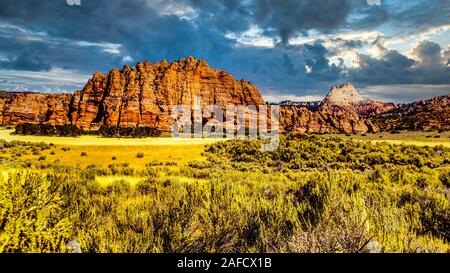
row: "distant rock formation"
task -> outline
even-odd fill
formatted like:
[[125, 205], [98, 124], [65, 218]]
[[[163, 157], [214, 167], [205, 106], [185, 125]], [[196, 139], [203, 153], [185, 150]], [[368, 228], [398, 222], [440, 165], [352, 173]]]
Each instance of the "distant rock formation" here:
[[280, 108], [280, 126], [282, 131], [294, 131], [304, 133], [344, 133], [348, 134], [353, 133], [380, 132], [380, 128], [375, 124], [365, 117], [353, 111], [349, 111], [347, 108], [335, 105], [324, 104], [316, 111], [309, 111], [306, 107], [298, 106], [284, 106]]
[[372, 117], [372, 121], [378, 124], [384, 131], [393, 130], [416, 130], [420, 131], [439, 130], [450, 130], [450, 95], [435, 97], [431, 99], [401, 105], [388, 111]]
[[53, 125], [62, 125], [70, 123], [68, 116], [70, 102], [72, 95], [70, 94], [47, 94], [25, 93], [11, 93], [11, 95], [4, 91], [0, 97], [0, 107], [1, 115], [0, 117], [1, 125], [28, 123], [45, 123]]
[[328, 104], [342, 106], [346, 106], [364, 102], [365, 100], [359, 93], [351, 83], [346, 83], [338, 87], [334, 85], [322, 102], [324, 104]]
[[347, 83], [338, 87], [334, 85], [327, 95], [318, 106], [312, 109], [308, 104], [292, 103], [282, 105], [281, 110], [281, 118], [280, 122], [283, 126], [282, 130], [290, 130], [305, 133], [345, 133], [347, 134], [354, 133], [379, 132], [381, 129], [378, 125], [370, 120], [367, 116], [374, 115], [388, 111], [396, 106], [392, 103], [387, 104], [380, 102], [367, 100], [363, 98], [351, 83]]
[[349, 111], [352, 111], [364, 116], [369, 115], [374, 115], [385, 112], [389, 111], [396, 107], [394, 103], [385, 103], [373, 100], [369, 100], [362, 97], [355, 87], [350, 83], [346, 83], [338, 87], [334, 85], [325, 98], [321, 102], [322, 105], [330, 105], [344, 107]]

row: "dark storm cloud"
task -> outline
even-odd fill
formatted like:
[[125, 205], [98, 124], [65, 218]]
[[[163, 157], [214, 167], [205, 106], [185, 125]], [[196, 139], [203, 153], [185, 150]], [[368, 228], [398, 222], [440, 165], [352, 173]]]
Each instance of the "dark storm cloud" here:
[[[312, 44], [283, 46], [283, 44], [273, 48], [261, 48], [241, 47], [237, 48], [224, 56], [224, 59], [220, 61], [222, 69], [232, 72], [236, 77], [250, 80], [264, 91], [274, 94], [281, 92], [292, 94], [311, 95], [323, 95], [329, 88], [331, 84], [336, 84], [341, 83], [340, 77], [342, 68], [329, 62], [327, 56], [329, 52], [321, 43], [314, 43]], [[306, 66], [309, 65], [310, 70], [308, 72]]]
[[415, 61], [406, 57], [395, 51], [391, 51], [379, 59], [363, 54], [359, 54], [357, 62], [358, 62], [358, 67], [351, 70], [350, 76], [352, 81], [373, 84], [394, 84], [403, 82], [411, 77], [412, 71], [411, 67], [415, 62]]
[[[105, 54], [97, 55], [98, 48], [90, 46], [91, 52], [85, 52], [86, 59], [77, 55], [80, 51], [84, 51], [81, 46], [70, 44], [74, 41], [85, 41], [93, 43], [113, 43], [121, 45], [120, 51], [122, 56], [130, 55], [133, 59], [138, 60], [146, 59], [150, 57], [157, 60], [166, 59], [172, 60], [191, 55], [206, 58], [214, 57], [215, 54], [223, 53], [230, 49], [232, 42], [206, 27], [198, 27], [193, 24], [174, 15], [161, 15], [144, 1], [139, 0], [127, 1], [123, 0], [117, 1], [102, 0], [98, 1], [83, 1], [81, 6], [68, 6], [65, 1], [57, 0], [42, 1], [42, 5], [36, 4], [36, 1], [21, 1], [17, 6], [16, 1], [5, 0], [0, 3], [0, 16], [19, 26], [44, 33], [49, 37], [57, 37], [67, 43], [63, 48], [75, 47], [72, 62], [82, 64], [81, 59], [87, 60], [92, 64], [96, 63], [102, 68], [111, 63], [118, 65], [123, 64], [117, 56], [111, 55], [106, 65], [103, 58]], [[53, 54], [66, 55], [70, 53], [60, 48], [54, 48]], [[31, 45], [24, 43], [20, 50]]]
[[417, 32], [429, 28], [449, 24], [450, 12], [450, 0], [422, 1], [424, 0], [412, 0], [408, 1], [399, 1], [395, 2], [395, 5], [390, 6], [390, 22], [401, 32]]
[[308, 73], [308, 77], [315, 80], [328, 81], [333, 82], [340, 78], [341, 74], [341, 68], [334, 64], [330, 64], [329, 60], [327, 57], [328, 51], [326, 47], [319, 43], [313, 44], [305, 44], [301, 50], [307, 57], [305, 64], [312, 70]]
[[214, 1], [208, 0], [188, 0], [184, 2], [190, 5], [199, 13], [196, 19], [197, 22], [204, 26], [208, 26], [216, 29], [221, 32], [241, 32], [247, 30], [252, 22], [252, 5], [247, 5], [244, 1], [236, 0], [218, 0]]
[[351, 9], [351, 0], [336, 1], [320, 0], [308, 0], [300, 1], [290, 0], [286, 1], [268, 0], [256, 1], [255, 18], [257, 23], [264, 28], [272, 28], [276, 29], [283, 43], [287, 44], [288, 40], [297, 32], [305, 34], [306, 30], [314, 29], [322, 31], [327, 31], [334, 30], [345, 23], [347, 17], [350, 13]]
[[442, 62], [441, 48], [439, 44], [429, 41], [421, 41], [417, 47], [413, 50], [413, 54], [418, 57], [421, 61], [421, 65], [424, 66], [435, 67]]
[[[298, 1], [284, 1], [280, 2], [272, 1], [259, 2], [244, 6], [241, 1], [184, 1], [200, 12], [193, 22], [181, 19], [174, 15], [161, 15], [144, 1], [111, 1], [107, 0], [95, 1], [83, 1], [82, 6], [67, 6], [64, 1], [49, 0], [39, 4], [34, 1], [20, 1], [19, 5], [15, 1], [5, 0], [0, 3], [0, 16], [19, 26], [25, 27], [35, 31], [45, 32], [47, 36], [63, 39], [57, 46], [43, 46], [38, 51], [53, 64], [78, 66], [83, 69], [91, 69], [95, 66], [103, 70], [112, 65], [119, 66], [124, 64], [120, 57], [112, 55], [108, 56], [100, 48], [75, 45], [70, 41], [86, 41], [94, 43], [115, 43], [120, 45], [121, 56], [129, 55], [135, 60], [151, 58], [156, 60], [165, 59], [173, 60], [190, 55], [208, 59], [214, 65], [221, 66], [220, 60], [233, 49], [233, 42], [222, 35], [227, 31], [242, 31], [248, 29], [249, 23], [253, 20], [269, 27], [276, 27], [286, 39], [296, 29], [305, 30], [309, 28], [330, 29], [344, 19], [350, 4], [348, 0], [341, 3], [329, 2], [302, 1], [300, 5]], [[292, 29], [286, 32], [287, 25], [278, 27], [275, 23], [283, 21], [283, 14], [289, 11], [288, 20], [297, 20]], [[341, 19], [337, 21], [332, 17], [318, 16], [319, 12], [326, 12], [326, 9], [332, 9], [339, 14], [342, 9]], [[20, 41], [15, 49], [22, 51], [33, 45]], [[263, 6], [275, 8], [273, 12], [268, 13]], [[311, 61], [315, 63], [325, 61], [317, 58]], [[53, 54], [46, 55], [51, 49]]]
[[368, 5], [366, 0], [353, 0], [353, 8], [352, 12], [353, 18], [349, 18], [346, 23], [346, 28], [353, 29], [372, 29], [375, 27], [388, 22], [391, 16], [390, 12], [393, 10], [387, 5]]
[[282, 65], [284, 68], [285, 72], [289, 75], [293, 75], [297, 74], [297, 73], [296, 69], [290, 57], [285, 53], [283, 56], [283, 61]]
[[[18, 35], [18, 39], [0, 39], [0, 54], [4, 55], [5, 59], [0, 66], [5, 69], [26, 70], [31, 71], [48, 70], [55, 66], [64, 69], [86, 71], [92, 72], [96, 70], [104, 70], [122, 64], [122, 57], [117, 55], [112, 55], [104, 50], [104, 48], [97, 45], [81, 45], [73, 41], [68, 40], [52, 39], [48, 38], [43, 40], [37, 40], [29, 41]], [[36, 64], [42, 64], [39, 66]]]
[[[309, 90], [327, 90], [329, 85], [338, 81], [355, 80], [363, 84], [384, 83], [447, 83], [449, 78], [445, 60], [450, 59], [450, 54], [430, 43], [421, 44], [413, 51], [419, 61], [413, 60], [396, 51], [387, 50], [381, 58], [359, 54], [360, 67], [352, 69], [345, 67], [342, 62], [336, 65], [329, 60], [346, 50], [357, 50], [367, 45], [367, 41], [336, 38], [327, 41], [319, 40], [303, 45], [292, 45], [288, 42], [295, 37], [307, 37], [312, 29], [319, 33], [330, 33], [343, 30], [348, 31], [367, 30], [379, 26], [394, 25], [398, 31], [406, 34], [413, 30], [449, 23], [449, 0], [433, 1], [383, 1], [381, 6], [367, 4], [367, 0], [214, 0], [115, 0], [81, 1], [81, 6], [68, 6], [65, 0], [34, 1], [30, 0], [0, 0], [0, 68], [18, 70], [45, 71], [55, 67], [70, 70], [77, 70], [83, 74], [89, 74], [96, 70], [106, 71], [113, 67], [120, 67], [127, 62], [133, 63], [147, 59], [158, 61], [163, 59], [174, 60], [191, 55], [208, 60], [211, 66], [229, 71], [237, 77], [252, 81], [263, 90], [267, 89], [304, 94]], [[235, 40], [226, 38], [226, 34], [232, 33], [238, 36], [255, 25], [276, 42], [273, 48], [261, 48], [241, 45]], [[331, 42], [334, 46], [330, 48], [325, 47]]]
[[447, 60], [446, 67], [449, 68], [450, 68], [450, 44], [448, 47], [448, 51], [447, 49], [444, 53], [444, 59]]
[[364, 54], [360, 54], [358, 60], [358, 67], [350, 70], [350, 79], [353, 81], [368, 84], [450, 84], [450, 68], [445, 65], [445, 56], [439, 44], [429, 41], [422, 41], [413, 49], [413, 53], [418, 59], [417, 61], [406, 56], [395, 50], [388, 50], [384, 48], [385, 51], [382, 57], [378, 59]]
[[0, 61], [0, 68], [17, 70], [36, 71], [49, 71], [51, 68], [51, 64], [43, 60], [38, 56], [34, 55], [30, 52], [22, 52], [20, 55], [10, 60]]

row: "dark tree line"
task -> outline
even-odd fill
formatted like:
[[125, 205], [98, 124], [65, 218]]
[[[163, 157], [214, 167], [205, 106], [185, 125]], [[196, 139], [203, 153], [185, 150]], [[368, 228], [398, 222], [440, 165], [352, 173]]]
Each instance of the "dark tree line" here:
[[124, 137], [133, 138], [154, 137], [158, 137], [162, 134], [161, 133], [158, 128], [157, 128], [151, 126], [145, 127], [136, 126], [138, 127], [121, 128], [123, 127], [109, 126], [103, 125], [99, 128], [98, 133], [98, 135], [105, 137]]
[[81, 135], [82, 131], [77, 127], [73, 125], [60, 125], [40, 124], [24, 123], [22, 124], [16, 125], [14, 134], [23, 135], [49, 136], [69, 136], [76, 137]]
[[150, 127], [140, 127], [122, 128], [114, 126], [109, 126], [103, 125], [96, 131], [82, 131], [77, 127], [73, 125], [60, 125], [40, 124], [24, 123], [22, 124], [16, 125], [14, 134], [23, 135], [48, 136], [68, 136], [75, 137], [80, 136], [83, 134], [99, 135], [103, 137], [125, 137], [132, 138], [153, 137], [157, 137], [161, 135], [161, 132], [157, 128], [149, 126]]

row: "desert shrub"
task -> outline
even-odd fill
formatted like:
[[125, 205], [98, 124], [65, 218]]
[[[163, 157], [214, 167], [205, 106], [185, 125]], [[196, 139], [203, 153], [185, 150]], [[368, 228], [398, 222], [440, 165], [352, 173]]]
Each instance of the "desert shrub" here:
[[133, 168], [129, 167], [129, 164], [127, 163], [120, 163], [116, 164], [110, 164], [108, 167], [112, 175], [123, 175], [130, 176], [135, 174], [135, 170]]
[[450, 188], [450, 170], [446, 170], [448, 171], [444, 171], [440, 174], [439, 178], [441, 182], [445, 187]]
[[163, 164], [166, 166], [176, 166], [179, 164], [177, 162], [173, 161], [168, 161]]
[[155, 193], [157, 188], [155, 184], [157, 181], [153, 178], [147, 178], [147, 179], [137, 183], [136, 185], [136, 189], [139, 193], [144, 195], [152, 193]]
[[145, 165], [147, 166], [145, 167], [159, 166], [163, 165], [163, 162], [161, 162], [157, 160], [153, 160]]
[[143, 158], [144, 157], [144, 153], [137, 153], [136, 156], [138, 158]]
[[58, 194], [51, 192], [50, 188], [51, 184], [45, 177], [39, 174], [31, 172], [18, 172], [0, 182], [0, 252], [64, 252], [66, 244], [71, 236], [71, 222], [66, 218], [59, 216], [59, 212], [61, 209], [62, 201]]
[[449, 153], [449, 149], [441, 146], [430, 147], [426, 147], [398, 145], [393, 145], [386, 143], [379, 143], [376, 145], [371, 145], [367, 143], [348, 140], [343, 140], [339, 138], [328, 138], [313, 136], [305, 136], [299, 139], [289, 136], [286, 138], [281, 138], [278, 149], [272, 152], [261, 152], [260, 147], [258, 142], [234, 141], [228, 141], [210, 145], [206, 149], [207, 156], [210, 162], [218, 162], [224, 166], [227, 162], [244, 163], [256, 163], [252, 165], [258, 167], [268, 166], [279, 169], [296, 169], [305, 170], [331, 168], [337, 169], [342, 168], [348, 168], [362, 170], [369, 168], [373, 168], [377, 165], [386, 165], [393, 164], [414, 165], [420, 168], [426, 166], [436, 168], [447, 164], [450, 158]]
[[[85, 168], [45, 162], [35, 163], [29, 166], [33, 173], [31, 179], [21, 176], [19, 185], [33, 184], [16, 193], [10, 184], [1, 189], [0, 194], [17, 203], [13, 206], [5, 206], [6, 201], [0, 201], [0, 239], [4, 234], [15, 234], [17, 242], [28, 242], [1, 249], [5, 252], [20, 251], [66, 251], [68, 242], [76, 240], [82, 252], [329, 252], [444, 252], [450, 250], [448, 185], [450, 150], [444, 147], [420, 147], [382, 143], [373, 144], [330, 137], [289, 136], [281, 139], [279, 149], [269, 152], [260, 151], [259, 141], [247, 142], [225, 141], [208, 146], [205, 150], [205, 160], [191, 162], [178, 168], [169, 168], [167, 162], [158, 161], [150, 162], [143, 170], [135, 170], [126, 163], [114, 163], [105, 168], [100, 165], [91, 165]], [[21, 233], [21, 224], [11, 224], [8, 233], [2, 230], [5, 219], [16, 221], [17, 217], [5, 217], [4, 208], [18, 207], [14, 215], [26, 215], [28, 221], [36, 221], [34, 207], [48, 211], [42, 219], [47, 224], [34, 225]], [[30, 151], [50, 148], [41, 144], [0, 142], [2, 151]], [[0, 160], [0, 165], [20, 169], [25, 167], [23, 159]], [[34, 249], [29, 248], [35, 235], [57, 243], [39, 243]], [[99, 177], [105, 175], [118, 177], [105, 185]], [[56, 232], [56, 223], [71, 223], [60, 232]], [[47, 237], [42, 237], [42, 232], [49, 229]], [[13, 244], [2, 244], [8, 240], [1, 239], [0, 246]]]
[[116, 180], [107, 186], [107, 191], [110, 193], [120, 194], [124, 194], [130, 191], [130, 187], [131, 188], [129, 184], [126, 180], [120, 179], [122, 180]]

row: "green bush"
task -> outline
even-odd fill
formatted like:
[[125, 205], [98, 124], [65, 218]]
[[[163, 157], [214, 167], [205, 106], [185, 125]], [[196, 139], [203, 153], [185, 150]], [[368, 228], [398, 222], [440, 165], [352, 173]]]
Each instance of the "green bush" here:
[[63, 203], [58, 193], [52, 192], [50, 181], [40, 174], [29, 172], [19, 172], [15, 174], [11, 173], [9, 178], [0, 183], [0, 252], [64, 252], [66, 249], [66, 244], [70, 238], [72, 225], [68, 218], [62, 216], [61, 211]]

